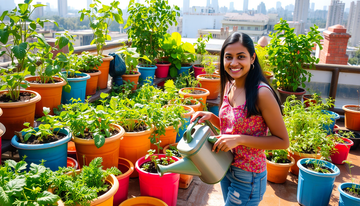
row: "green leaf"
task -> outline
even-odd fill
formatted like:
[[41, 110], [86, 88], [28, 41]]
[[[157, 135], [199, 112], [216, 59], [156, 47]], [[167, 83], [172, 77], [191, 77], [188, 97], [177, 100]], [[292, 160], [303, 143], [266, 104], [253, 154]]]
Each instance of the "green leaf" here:
[[26, 169], [27, 163], [25, 161], [21, 161], [17, 163], [14, 169], [18, 172], [22, 172], [21, 171]]
[[110, 35], [106, 35], [106, 40], [111, 40], [111, 36]]
[[110, 95], [107, 93], [101, 93], [100, 96], [101, 99], [104, 99], [108, 97]]
[[83, 21], [85, 15], [83, 14], [85, 13], [81, 13], [80, 21]]
[[16, 16], [11, 16], [9, 14], [9, 16], [16, 24], [20, 19], [20, 17]]
[[176, 43], [178, 47], [181, 43], [181, 35], [177, 32], [173, 32], [171, 36], [176, 42]]
[[99, 148], [103, 146], [105, 142], [105, 137], [103, 135], [95, 134], [94, 137], [95, 146], [98, 148]]
[[32, 133], [28, 132], [30, 133], [26, 133], [24, 136], [24, 141], [27, 141], [32, 135]]
[[0, 53], [0, 57], [4, 55], [6, 52], [7, 51], [1, 51]]
[[7, 10], [5, 11], [4, 11], [0, 17], [0, 21], [3, 21], [5, 16], [9, 13], [8, 12]]
[[27, 10], [29, 5], [27, 4], [18, 4], [18, 5], [20, 9], [21, 14], [24, 14]]
[[47, 191], [43, 191], [45, 192], [41, 193], [37, 199], [37, 203], [39, 203], [41, 205], [52, 205], [56, 203], [60, 198], [59, 196], [51, 193]]
[[70, 93], [71, 89], [71, 86], [68, 84], [63, 87], [63, 88], [65, 92]]
[[26, 55], [27, 43], [23, 42], [25, 43], [21, 43], [20, 45], [16, 45], [11, 49], [17, 59], [23, 59]]
[[6, 187], [10, 190], [18, 192], [20, 192], [24, 189], [22, 188], [26, 185], [26, 181], [25, 179], [17, 178], [19, 179], [14, 179], [9, 181], [6, 185]]
[[195, 49], [193, 45], [193, 44], [186, 42], [182, 45], [184, 51], [187, 52], [191, 53], [195, 53]]
[[30, 23], [30, 28], [34, 30], [36, 30], [36, 24], [33, 22]]
[[32, 6], [35, 8], [47, 6], [43, 4], [36, 4]]
[[0, 33], [0, 42], [4, 44], [7, 44], [9, 35], [9, 33], [7, 29], [3, 30], [1, 28]]
[[5, 206], [11, 206], [12, 204], [12, 202], [10, 198], [6, 193], [2, 187], [0, 187], [0, 205]]
[[69, 39], [64, 36], [62, 36], [58, 39], [59, 43], [59, 49], [61, 49], [69, 43]]
[[40, 43], [42, 45], [47, 47], [50, 46], [47, 42], [43, 35], [39, 34], [37, 34], [33, 36], [37, 37], [38, 43]]
[[178, 69], [174, 68], [176, 67], [171, 67], [170, 70], [170, 76], [173, 77], [173, 78], [178, 76]]

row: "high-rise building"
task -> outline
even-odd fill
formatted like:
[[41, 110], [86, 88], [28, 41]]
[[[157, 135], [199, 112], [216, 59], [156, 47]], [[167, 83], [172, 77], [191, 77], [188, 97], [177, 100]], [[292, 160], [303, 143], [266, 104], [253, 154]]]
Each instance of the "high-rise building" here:
[[326, 24], [326, 28], [327, 28], [334, 25], [339, 24], [340, 24], [341, 26], [344, 13], [345, 4], [338, 0], [331, 0], [331, 4], [329, 6], [328, 14]]
[[90, 9], [90, 4], [92, 4], [92, 0], [87, 0], [87, 9]]
[[311, 4], [311, 11], [314, 11], [315, 7], [315, 3], [313, 1]]
[[261, 13], [266, 15], [266, 7], [264, 3], [262, 2], [258, 5], [257, 9], [257, 13]]
[[293, 19], [294, 22], [298, 22], [298, 23], [300, 26], [298, 31], [295, 32], [298, 34], [304, 34], [308, 16], [309, 4], [309, 0], [295, 0], [295, 5]]
[[48, 13], [52, 12], [51, 11], [50, 3], [48, 1], [46, 4], [46, 12]]
[[210, 1], [211, 0], [207, 0], [207, 2], [206, 7], [210, 7], [211, 6]]
[[348, 32], [351, 36], [350, 41], [350, 45], [353, 46], [359, 46], [360, 44], [360, 5], [360, 1], [358, 0], [355, 5], [355, 1], [351, 2], [349, 15], [348, 20], [348, 27], [347, 25]]
[[294, 11], [294, 5], [292, 4], [285, 6], [285, 10], [290, 11]]
[[212, 6], [215, 11], [215, 13], [219, 13], [219, 7], [218, 0], [212, 0]]
[[243, 5], [243, 11], [246, 12], [248, 11], [248, 0], [244, 0]]
[[278, 1], [276, 3], [276, 9], [280, 9], [281, 7], [281, 3], [282, 2]]
[[183, 13], [191, 12], [190, 11], [190, 2], [189, 1], [191, 0], [183, 0]]
[[234, 2], [230, 2], [229, 12], [230, 11], [231, 12], [235, 10], [234, 7]]
[[9, 10], [9, 11], [15, 8], [16, 6], [15, 2], [13, 1], [15, 0], [0, 0], [0, 11], [2, 11]]
[[327, 10], [327, 6], [323, 6], [323, 10]]
[[[34, 15], [38, 18], [44, 16], [44, 7], [39, 7], [35, 8], [34, 12], [35, 14]], [[43, 4], [41, 2], [37, 2], [37, 4]]]
[[58, 0], [58, 9], [59, 15], [60, 17], [64, 17], [67, 16], [67, 0]]

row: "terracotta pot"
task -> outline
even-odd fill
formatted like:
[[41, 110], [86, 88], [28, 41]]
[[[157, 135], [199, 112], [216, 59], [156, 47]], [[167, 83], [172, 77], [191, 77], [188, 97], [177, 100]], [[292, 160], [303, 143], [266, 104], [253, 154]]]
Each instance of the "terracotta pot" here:
[[139, 205], [148, 206], [168, 206], [165, 202], [157, 198], [152, 197], [148, 196], [139, 196], [134, 198], [128, 199], [119, 205], [120, 206], [141, 206]]
[[[127, 159], [133, 163], [131, 164], [135, 164], [138, 159], [146, 155], [148, 150], [150, 149], [150, 140], [149, 138], [154, 130], [154, 126], [152, 128], [145, 131], [139, 132], [125, 132], [123, 137], [121, 141], [120, 142], [119, 153], [119, 157], [121, 157]], [[131, 175], [132, 179], [134, 177], [138, 177], [138, 175], [137, 171], [134, 171]]]
[[[200, 101], [201, 102], [201, 106], [198, 111], [203, 111], [206, 106], [206, 100], [208, 95], [209, 97], [210, 93], [207, 89], [195, 87], [196, 88], [187, 87], [185, 88], [180, 89], [179, 94], [184, 96], [184, 98], [191, 97], [192, 97]], [[206, 93], [198, 94], [193, 94], [184, 92], [184, 90], [199, 90], [204, 92]]]
[[138, 80], [140, 75], [141, 75], [139, 72], [136, 74], [126, 74], [122, 75], [123, 82], [128, 81], [135, 83], [135, 84], [132, 89], [132, 91], [136, 90], [137, 88]]
[[84, 163], [87, 165], [96, 157], [102, 157], [103, 161], [102, 164], [104, 169], [118, 166], [119, 151], [120, 141], [125, 133], [124, 129], [120, 126], [115, 124], [111, 124], [111, 127], [118, 131], [119, 133], [115, 135], [108, 138], [105, 138], [105, 142], [103, 146], [99, 148], [96, 147], [93, 139], [84, 139], [72, 136], [72, 140], [74, 141], [76, 149], [77, 159], [81, 169]]
[[[160, 147], [165, 147], [165, 146], [176, 142], [177, 131], [176, 130], [173, 126], [168, 126], [170, 127], [165, 128], [165, 134], [160, 136], [161, 137], [157, 137], [157, 140], [161, 140]], [[157, 150], [159, 148], [156, 146], [157, 145], [151, 144], [150, 148], [153, 149]], [[181, 126], [180, 124], [179, 127]]]
[[294, 158], [295, 162], [295, 164], [294, 165], [290, 167], [290, 172], [294, 174], [294, 175], [298, 175], [299, 173], [299, 169], [297, 165], [297, 161], [301, 159], [308, 158], [320, 159], [321, 157], [321, 155], [319, 154], [311, 154], [301, 153], [290, 151], [289, 150], [289, 155]]
[[305, 105], [305, 107], [309, 107], [310, 106], [310, 102], [314, 104], [315, 104], [318, 102], [314, 99], [312, 99], [312, 95], [303, 95], [303, 101]]
[[156, 77], [159, 78], [166, 78], [168, 76], [169, 68], [171, 65], [171, 63], [167, 62], [159, 62], [156, 64], [157, 68], [155, 72]]
[[209, 79], [205, 77], [208, 75], [204, 74], [201, 74], [197, 76], [197, 78], [199, 81], [201, 85], [201, 88], [203, 88], [207, 89], [210, 93], [207, 99], [217, 99], [219, 95], [220, 91], [220, 75], [213, 74], [210, 76], [217, 78], [215, 79]]
[[50, 109], [50, 115], [54, 115], [53, 108], [57, 108], [61, 103], [62, 91], [62, 87], [66, 85], [66, 81], [63, 79], [58, 77], [54, 77], [52, 78], [56, 80], [61, 82], [53, 83], [30, 83], [31, 80], [32, 81], [39, 79], [38, 75], [33, 77], [26, 77], [25, 80], [29, 82], [30, 85], [27, 89], [34, 91], [40, 94], [41, 98], [41, 100], [40, 101], [36, 103], [35, 116], [39, 117], [44, 116], [43, 111], [43, 107], [49, 107]]
[[106, 89], [108, 84], [108, 80], [109, 72], [110, 61], [113, 60], [113, 57], [108, 55], [103, 55], [103, 63], [98, 68], [101, 72], [97, 85], [100, 89]]
[[[180, 174], [179, 187], [180, 188], [185, 189], [189, 187], [193, 179], [193, 176], [191, 175]], [[171, 146], [172, 146], [176, 147], [178, 143], [173, 143], [168, 145], [163, 148], [163, 154], [166, 154], [166, 150]], [[182, 157], [177, 157], [180, 159], [182, 159]]]
[[269, 82], [270, 80], [274, 75], [273, 72], [265, 71], [264, 72], [263, 71], [264, 75]]
[[300, 100], [300, 101], [302, 100], [302, 96], [306, 93], [306, 90], [302, 88], [298, 88], [296, 92], [291, 92], [283, 90], [279, 88], [276, 90], [278, 90], [280, 97], [280, 98], [282, 105], [286, 100], [287, 97], [293, 95], [297, 96], [296, 97], [296, 100]]
[[[21, 92], [28, 92], [32, 93], [36, 96], [34, 97], [28, 101], [24, 102], [0, 102], [0, 109], [1, 107], [3, 111], [3, 115], [0, 118], [0, 122], [3, 123], [7, 131], [2, 137], [4, 139], [9, 140], [13, 137], [14, 133], [14, 131], [21, 131], [21, 130], [26, 127], [22, 124], [29, 121], [30, 125], [30, 126], [34, 126], [34, 120], [36, 104], [38, 102], [41, 100], [41, 96], [36, 92], [28, 90], [21, 90]], [[7, 91], [0, 91], [0, 94], [7, 93]]]
[[294, 165], [295, 163], [295, 159], [289, 155], [288, 158], [291, 162], [292, 163], [275, 163], [271, 161], [267, 160], [266, 159], [267, 167], [267, 180], [274, 183], [282, 183], [286, 182], [286, 180], [290, 167]]
[[124, 158], [119, 157], [119, 163], [118, 168], [122, 173], [121, 175], [117, 176], [116, 177], [119, 183], [119, 188], [114, 197], [113, 205], [118, 205], [122, 202], [126, 200], [128, 195], [129, 179], [134, 170], [134, 166], [131, 161], [128, 160]]
[[97, 71], [99, 72], [91, 73], [86, 73], [90, 75], [90, 79], [87, 80], [86, 92], [86, 96], [95, 94], [98, 87], [99, 76], [101, 75], [101, 71]]
[[351, 130], [355, 130], [360, 131], [360, 109], [359, 111], [353, 110], [355, 109], [350, 109], [351, 107], [354, 108], [358, 108], [359, 110], [360, 106], [358, 105], [345, 105], [342, 107], [344, 111], [345, 109], [345, 127]]
[[200, 111], [201, 105], [201, 103], [200, 103], [195, 100], [191, 100], [191, 102], [195, 105], [184, 105], [182, 106], [187, 106], [191, 107], [194, 111], [195, 112]]

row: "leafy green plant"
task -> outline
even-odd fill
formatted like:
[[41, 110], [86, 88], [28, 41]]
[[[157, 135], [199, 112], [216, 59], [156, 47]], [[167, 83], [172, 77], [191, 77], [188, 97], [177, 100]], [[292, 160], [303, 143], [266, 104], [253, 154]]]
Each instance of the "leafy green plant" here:
[[180, 15], [180, 10], [178, 6], [170, 7], [167, 0], [145, 0], [146, 6], [145, 4], [137, 3], [136, 4], [134, 0], [130, 0], [128, 10], [129, 16], [126, 24], [124, 28], [129, 28], [127, 31], [129, 39], [132, 41], [132, 45], [137, 48], [137, 52], [142, 56], [147, 56], [150, 60], [154, 61], [157, 56], [159, 56], [160, 48], [161, 43], [170, 25], [171, 27], [173, 24], [177, 25], [176, 17]]
[[151, 62], [151, 60], [149, 60], [147, 56], [139, 57], [141, 56], [137, 53], [135, 48], [132, 48], [124, 47], [120, 49], [115, 53], [118, 54], [122, 58], [125, 63], [126, 67], [126, 71], [125, 74], [135, 74], [137, 73], [137, 69], [136, 67], [139, 63], [139, 59], [143, 59], [146, 61]]
[[274, 28], [275, 33], [270, 34], [271, 40], [270, 44], [268, 44], [269, 63], [273, 68], [276, 80], [276, 86], [284, 90], [293, 92], [296, 91], [299, 86], [305, 87], [304, 82], [308, 81], [309, 82], [312, 76], [310, 72], [304, 69], [304, 64], [309, 64], [310, 69], [314, 69], [314, 64], [319, 62], [319, 59], [311, 55], [312, 48], [315, 42], [322, 49], [320, 41], [322, 38], [317, 26], [311, 27], [307, 35], [299, 34], [301, 35], [295, 35], [294, 28], [290, 28], [286, 20], [281, 19], [279, 24], [276, 24]]
[[170, 150], [174, 156], [178, 157], [182, 157], [177, 148], [177, 147], [170, 145], [168, 150]]
[[216, 66], [215, 67], [214, 60], [217, 58], [215, 57], [207, 56], [203, 59], [202, 64], [204, 67], [205, 73], [206, 71], [206, 76], [204, 77], [208, 78], [212, 78], [212, 74], [215, 72]]
[[316, 159], [309, 159], [305, 161], [305, 163], [307, 166], [307, 168], [319, 173], [332, 173], [329, 169], [325, 167], [325, 163], [320, 160]]
[[119, 6], [120, 2], [115, 0], [108, 5], [102, 4], [100, 0], [93, 0], [93, 3], [91, 4], [89, 9], [84, 9], [78, 12], [81, 14], [80, 21], [83, 21], [85, 16], [89, 17], [90, 24], [90, 28], [93, 30], [94, 38], [90, 45], [96, 44], [97, 52], [97, 56], [102, 56], [103, 52], [103, 48], [106, 44], [106, 40], [111, 41], [111, 36], [108, 34], [110, 25], [114, 19], [118, 24], [123, 24], [122, 11]]
[[201, 85], [199, 81], [194, 76], [193, 72], [189, 72], [189, 74], [187, 75], [181, 74], [176, 78], [174, 83], [177, 89], [181, 89], [187, 87], [191, 87], [193, 88], [199, 86], [197, 85]]
[[164, 166], [171, 164], [175, 162], [176, 161], [171, 158], [173, 155], [173, 154], [170, 149], [166, 151], [166, 156], [161, 158], [160, 158], [156, 155], [155, 154], [155, 150], [150, 149], [149, 151], [148, 149], [148, 153], [145, 157], [145, 159], [149, 159], [150, 157], [150, 161], [145, 163], [142, 166], [141, 164], [141, 169], [147, 172], [157, 173], [156, 172], [157, 165], [166, 165]]
[[289, 161], [288, 156], [288, 151], [286, 150], [266, 150], [265, 153], [268, 160], [277, 163], [287, 163]]
[[98, 66], [101, 66], [102, 61], [103, 63], [102, 57], [98, 55], [98, 56], [90, 54], [89, 52], [82, 52], [80, 58], [79, 56], [78, 60], [76, 64], [76, 67], [78, 67], [78, 70], [82, 72], [90, 72], [98, 69]]
[[256, 56], [257, 56], [261, 67], [263, 71], [272, 72], [272, 68], [269, 63], [268, 47], [263, 47], [258, 44], [255, 47]]
[[206, 44], [211, 38], [212, 40], [212, 35], [211, 33], [207, 35], [205, 35], [203, 36], [198, 38], [196, 43], [194, 43], [194, 46], [196, 46], [196, 54], [200, 55], [200, 62], [202, 62], [204, 58], [204, 56], [208, 53], [206, 49]]
[[351, 168], [355, 167], [353, 166], [351, 161], [346, 160], [342, 160], [344, 161], [342, 162], [347, 164], [349, 168], [349, 172], [351, 180], [352, 184], [353, 183], [351, 188], [345, 188], [348, 189], [349, 192], [354, 193], [360, 195], [360, 189], [356, 188], [355, 181], [357, 179], [353, 178], [353, 177], [351, 173]]

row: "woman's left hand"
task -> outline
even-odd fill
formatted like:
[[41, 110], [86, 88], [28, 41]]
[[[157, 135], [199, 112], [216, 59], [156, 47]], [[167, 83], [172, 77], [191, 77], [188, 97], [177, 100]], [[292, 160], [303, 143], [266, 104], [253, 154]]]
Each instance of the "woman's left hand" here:
[[220, 151], [229, 152], [227, 151], [231, 150], [239, 145], [238, 140], [235, 135], [221, 135], [216, 137], [218, 138], [218, 139], [213, 146], [212, 150], [214, 153], [215, 149], [217, 154]]

